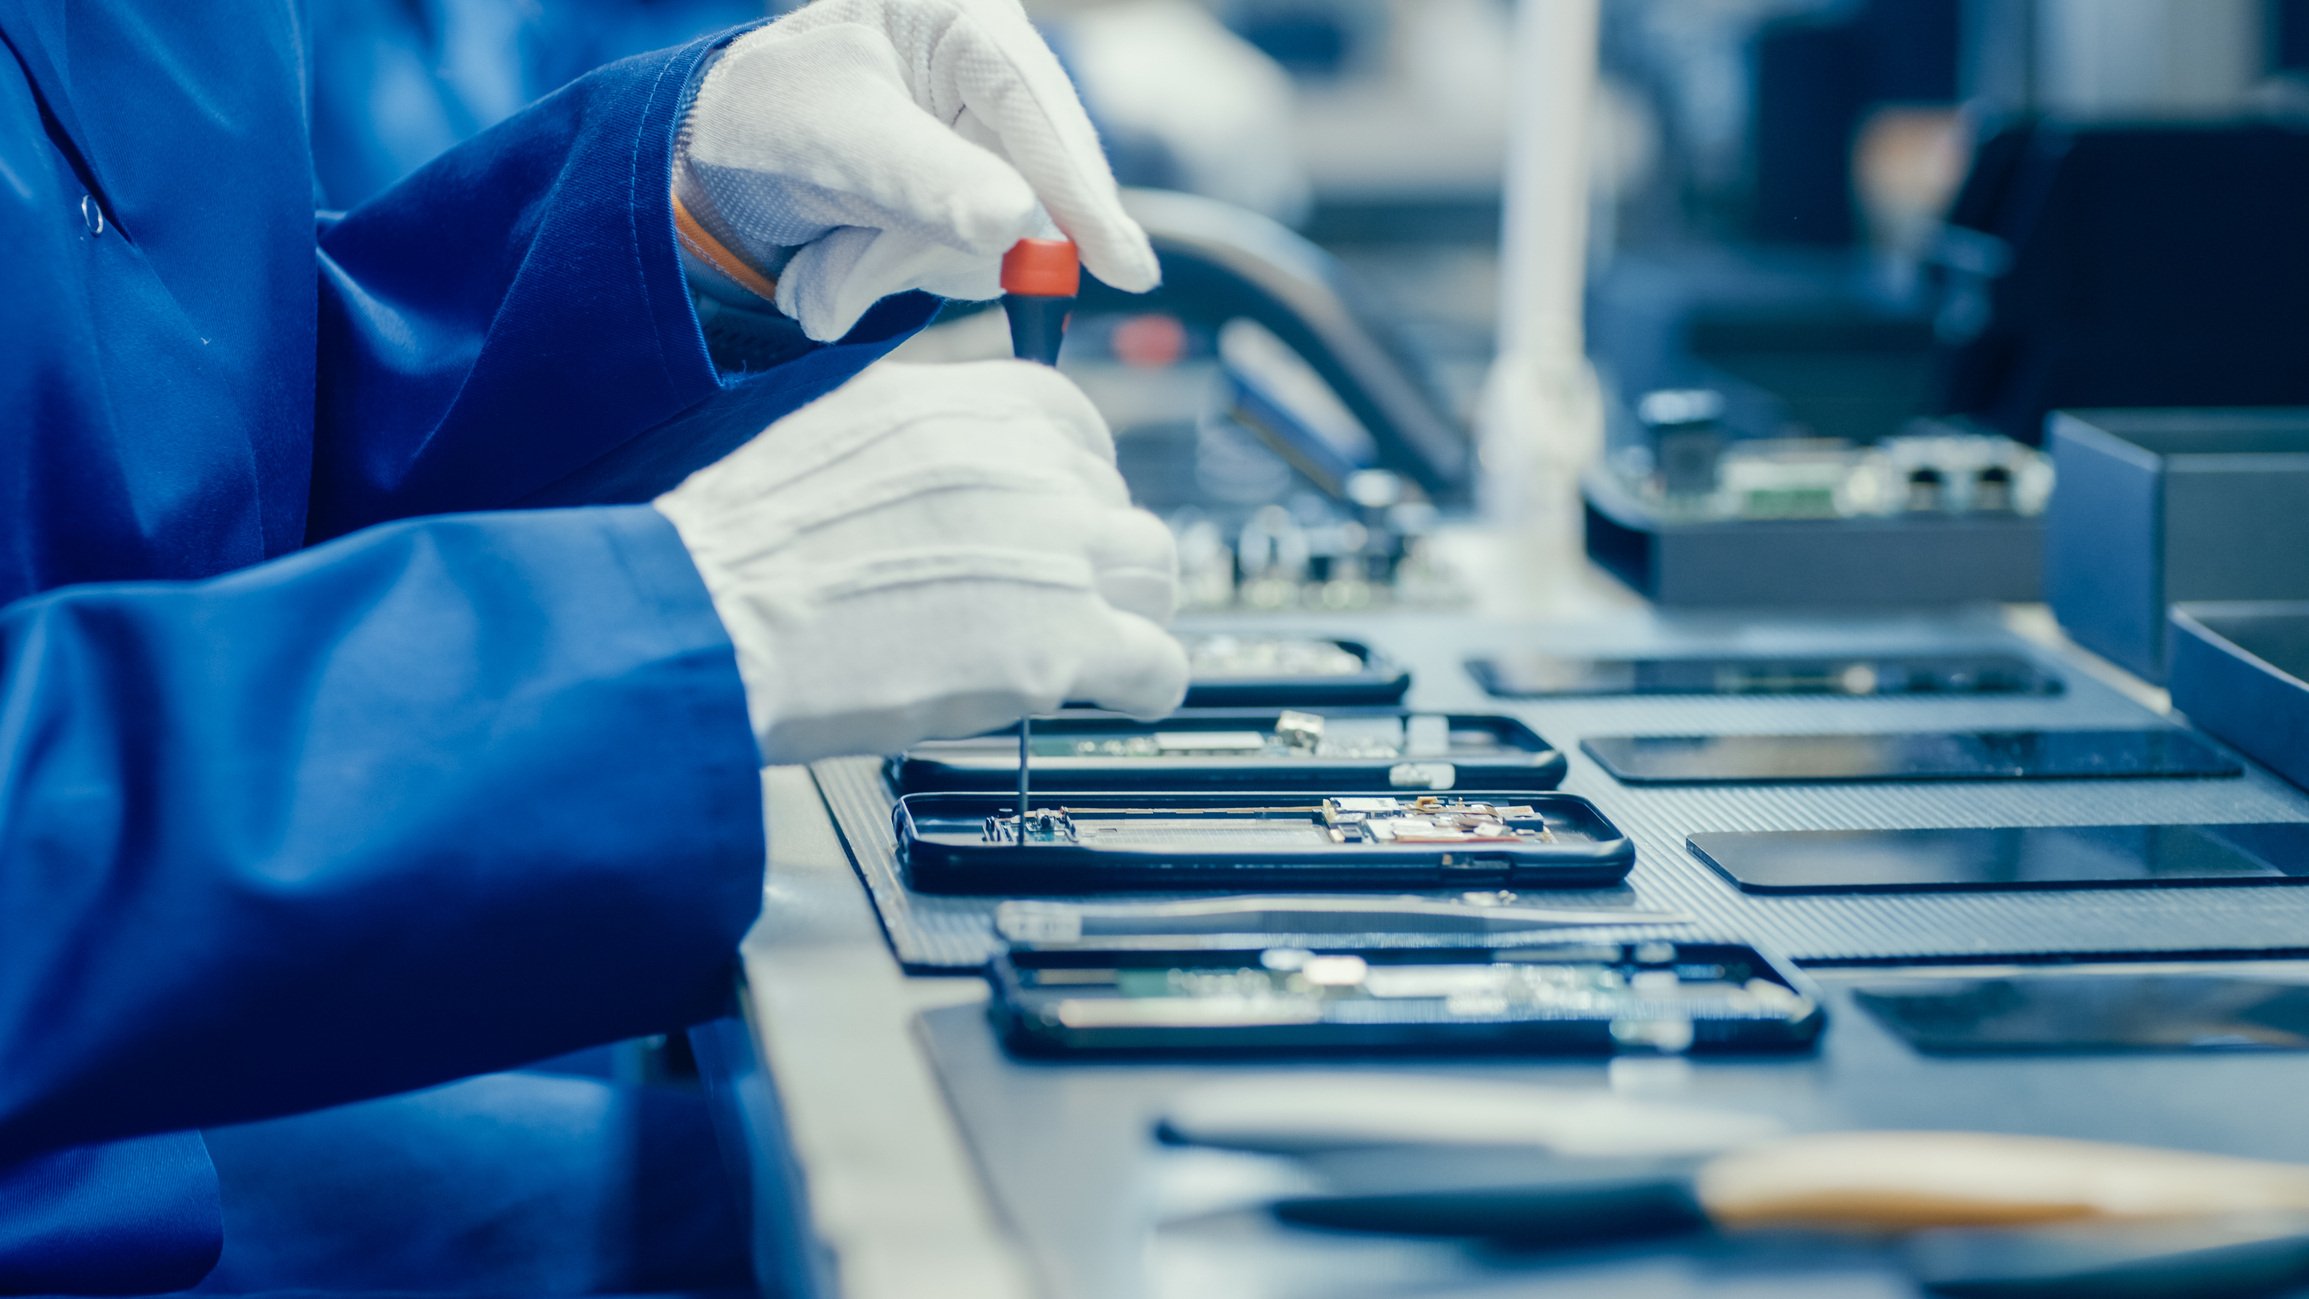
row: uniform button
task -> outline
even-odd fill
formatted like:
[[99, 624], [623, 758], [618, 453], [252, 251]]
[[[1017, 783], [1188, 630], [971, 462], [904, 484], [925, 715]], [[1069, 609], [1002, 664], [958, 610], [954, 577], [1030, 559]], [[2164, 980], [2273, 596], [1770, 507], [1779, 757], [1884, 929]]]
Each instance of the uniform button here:
[[92, 195], [84, 195], [80, 203], [80, 211], [87, 229], [91, 236], [100, 236], [104, 231], [106, 224], [103, 211]]

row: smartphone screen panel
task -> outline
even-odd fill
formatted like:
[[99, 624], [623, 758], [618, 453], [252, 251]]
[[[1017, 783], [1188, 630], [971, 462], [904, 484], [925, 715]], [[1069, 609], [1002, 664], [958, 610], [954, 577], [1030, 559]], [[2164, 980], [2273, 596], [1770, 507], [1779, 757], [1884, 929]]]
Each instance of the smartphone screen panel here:
[[2055, 694], [2063, 688], [2060, 678], [2032, 661], [2013, 654], [1959, 654], [1813, 657], [1715, 656], [1591, 658], [1530, 652], [1473, 659], [1466, 665], [1479, 684], [1496, 697], [1521, 698], [1626, 695], [1756, 695], [1861, 697], [1918, 695]]
[[1763, 893], [1925, 892], [2294, 883], [2309, 882], [2309, 821], [2232, 824], [1694, 833], [1687, 840], [1690, 852], [1745, 891]]
[[1585, 739], [1581, 747], [1620, 782], [1635, 784], [1709, 784], [1957, 780], [2224, 777], [2241, 775], [2241, 766], [2202, 740], [2176, 727], [2138, 729], [1924, 733], [1698, 736], [1604, 736]]

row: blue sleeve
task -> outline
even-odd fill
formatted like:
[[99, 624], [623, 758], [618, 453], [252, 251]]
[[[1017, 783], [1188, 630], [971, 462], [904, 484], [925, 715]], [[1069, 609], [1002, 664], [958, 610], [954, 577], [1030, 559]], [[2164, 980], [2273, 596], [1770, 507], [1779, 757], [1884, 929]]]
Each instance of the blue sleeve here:
[[343, 217], [324, 220], [320, 238], [319, 364], [310, 534], [328, 538], [385, 518], [510, 506], [644, 500], [737, 445], [773, 419], [829, 391], [929, 320], [936, 301], [917, 293], [886, 300], [840, 343], [799, 346], [793, 358], [757, 374], [720, 373], [709, 357], [678, 256], [669, 197], [674, 138], [692, 73], [723, 36], [605, 66], [464, 143]]
[[736, 943], [759, 910], [764, 844], [757, 761], [731, 648], [673, 529], [646, 506], [465, 516], [399, 523], [203, 583], [80, 586], [19, 602], [0, 615], [0, 1169], [49, 1150], [283, 1113], [421, 1086], [709, 1017], [727, 1005]]
[[201, 1133], [177, 1132], [61, 1151], [0, 1167], [0, 1294], [127, 1294], [179, 1289], [196, 1284], [214, 1266], [222, 1246], [223, 1213], [218, 1176]]

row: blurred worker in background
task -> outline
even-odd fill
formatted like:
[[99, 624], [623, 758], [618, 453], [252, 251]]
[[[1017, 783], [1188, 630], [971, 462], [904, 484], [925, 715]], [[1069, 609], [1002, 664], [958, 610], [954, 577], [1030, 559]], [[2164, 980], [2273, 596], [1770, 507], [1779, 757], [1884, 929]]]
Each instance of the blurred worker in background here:
[[0, 428], [0, 1292], [460, 1288], [532, 1293], [742, 1284], [742, 1244], [702, 1239], [711, 1155], [602, 1147], [624, 1101], [513, 1076], [213, 1133], [198, 1131], [408, 1090], [715, 1015], [727, 1001], [734, 943], [758, 911], [764, 846], [758, 767], [978, 731], [1075, 697], [1158, 716], [1184, 692], [1185, 656], [1162, 629], [1174, 583], [1168, 534], [1128, 501], [1099, 415], [1055, 373], [1010, 362], [849, 378], [927, 320], [937, 294], [993, 297], [1000, 253], [1052, 218], [1108, 284], [1144, 291], [1158, 275], [1061, 70], [1012, 0], [826, 0], [777, 22], [605, 66], [455, 148], [351, 212], [316, 222], [299, 15], [281, 4], [79, 0], [0, 8]]

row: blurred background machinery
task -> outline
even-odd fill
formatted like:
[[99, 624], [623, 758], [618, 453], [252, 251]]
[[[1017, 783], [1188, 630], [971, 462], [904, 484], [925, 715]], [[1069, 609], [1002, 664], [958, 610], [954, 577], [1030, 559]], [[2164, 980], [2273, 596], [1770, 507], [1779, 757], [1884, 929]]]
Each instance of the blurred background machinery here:
[[[1667, 604], [1923, 604], [2036, 597], [2051, 464], [2038, 450], [2051, 412], [2079, 408], [2309, 405], [2309, 65], [2308, 0], [1186, 0], [1029, 0], [1080, 86], [1166, 262], [1167, 285], [1147, 299], [1088, 293], [1066, 364], [1114, 421], [1133, 488], [1177, 525], [1198, 604], [1315, 609], [1451, 602], [1510, 581], [1497, 558], [1447, 563], [1451, 536], [1478, 507], [1513, 525], [1584, 525], [1592, 554], [1639, 592]], [[330, 202], [351, 203], [588, 65], [762, 13], [758, 0], [313, 0], [315, 142]], [[919, 358], [1002, 354], [999, 324], [962, 304], [906, 353]]]

